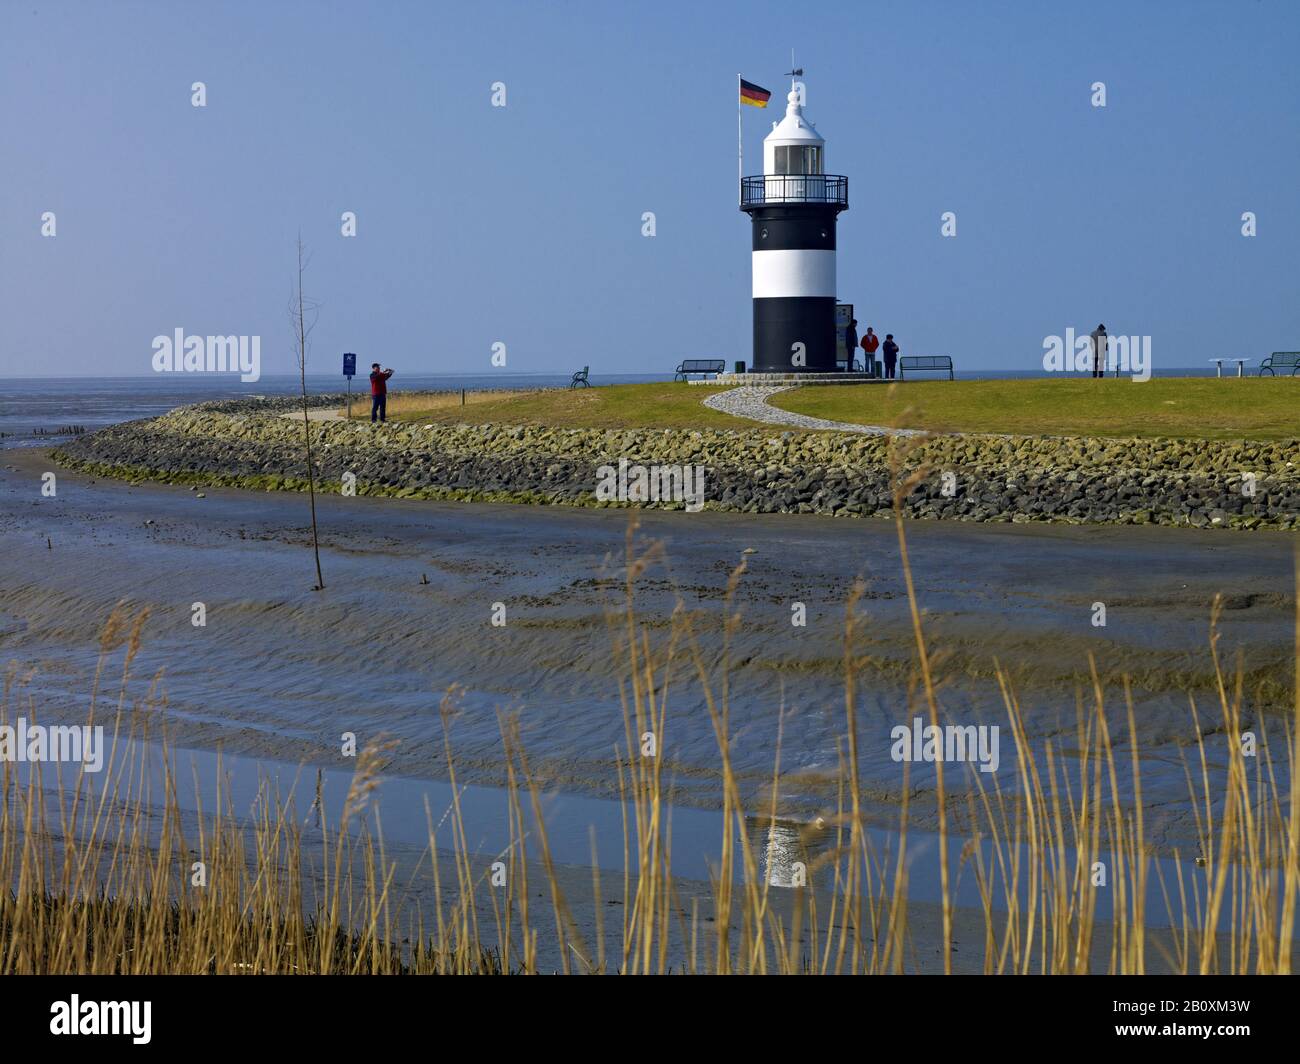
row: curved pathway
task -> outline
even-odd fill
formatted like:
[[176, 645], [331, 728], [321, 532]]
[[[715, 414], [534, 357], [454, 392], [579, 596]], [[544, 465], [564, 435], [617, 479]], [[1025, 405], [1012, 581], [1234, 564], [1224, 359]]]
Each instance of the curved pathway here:
[[817, 418], [788, 411], [769, 405], [767, 401], [772, 395], [794, 389], [794, 385], [780, 386], [743, 386], [721, 392], [704, 400], [704, 406], [741, 418], [804, 429], [816, 429], [876, 435], [892, 435], [909, 436], [918, 434], [917, 430], [903, 429], [841, 422]]

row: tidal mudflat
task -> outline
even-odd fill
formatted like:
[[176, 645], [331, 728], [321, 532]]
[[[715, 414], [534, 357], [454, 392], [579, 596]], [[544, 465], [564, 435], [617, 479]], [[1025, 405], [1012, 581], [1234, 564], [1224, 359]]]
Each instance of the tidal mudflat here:
[[[459, 778], [487, 786], [504, 782], [499, 712], [517, 713], [533, 766], [555, 791], [609, 797], [618, 793], [615, 747], [624, 741], [620, 684], [608, 613], [622, 609], [629, 512], [318, 496], [326, 589], [314, 592], [306, 500], [302, 495], [108, 481], [58, 469], [58, 496], [41, 496], [41, 472], [56, 468], [41, 450], [7, 451], [0, 474], [0, 520], [10, 550], [0, 568], [0, 649], [46, 717], [82, 723], [103, 620], [119, 601], [151, 610], [134, 672], [142, 685], [156, 676], [172, 740], [184, 746], [338, 768], [342, 733], [396, 739], [386, 771], [415, 778], [443, 778], [440, 701], [455, 686], [458, 706], [453, 735]], [[1155, 846], [1185, 846], [1194, 831], [1183, 760], [1197, 756], [1188, 693], [1205, 700], [1199, 724], [1216, 771], [1215, 681], [1208, 645], [1212, 602], [1220, 595], [1218, 654], [1230, 669], [1241, 669], [1245, 721], [1281, 724], [1293, 682], [1293, 536], [1167, 528], [984, 525], [917, 521], [906, 523], [912, 568], [945, 721], [972, 726], [1006, 725], [998, 665], [1014, 683], [1030, 739], [1070, 754], [1079, 702], [1092, 699], [1091, 659], [1122, 737], [1126, 678], [1137, 720], [1149, 838]], [[920, 712], [911, 629], [895, 530], [890, 522], [770, 515], [641, 512], [631, 538], [634, 553], [661, 542], [663, 554], [634, 581], [637, 617], [666, 638], [674, 609], [693, 611], [701, 652], [715, 670], [724, 669], [722, 621], [728, 578], [743, 559], [733, 605], [745, 619], [726, 652], [734, 766], [747, 800], [767, 802], [779, 738], [778, 813], [803, 821], [833, 808], [844, 733], [845, 605], [861, 578], [855, 676], [863, 791], [880, 823], [895, 823], [904, 785], [890, 735]], [[721, 805], [716, 742], [699, 680], [686, 668], [667, 678], [666, 783], [673, 802], [711, 809]], [[921, 828], [934, 825], [933, 766], [914, 764], [907, 779], [911, 816]], [[192, 625], [194, 603], [203, 603], [207, 625]], [[799, 603], [807, 624], [791, 623]]]

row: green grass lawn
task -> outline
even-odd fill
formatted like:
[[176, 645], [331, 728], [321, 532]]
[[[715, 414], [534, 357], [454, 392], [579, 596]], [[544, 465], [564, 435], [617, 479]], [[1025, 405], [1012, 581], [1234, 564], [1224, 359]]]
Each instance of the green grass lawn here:
[[465, 407], [441, 401], [423, 405], [418, 395], [403, 396], [400, 406], [391, 403], [389, 419], [438, 424], [485, 423], [532, 425], [555, 427], [634, 428], [763, 428], [757, 423], [738, 419], [703, 406], [703, 400], [718, 392], [714, 386], [692, 386], [682, 382], [592, 387], [584, 389], [497, 394], [484, 401], [469, 401]]
[[935, 430], [1027, 434], [1268, 440], [1300, 437], [1300, 378], [1233, 378], [1164, 378], [1139, 383], [1126, 379], [1056, 379], [969, 381], [909, 381], [896, 384], [807, 387], [773, 396], [769, 404], [794, 412], [837, 421]]
[[[769, 402], [784, 409], [836, 421], [951, 431], [1038, 434], [1267, 440], [1300, 437], [1300, 378], [1167, 378], [1138, 383], [1123, 379], [1055, 379], [1006, 381], [911, 381], [895, 384], [806, 387], [776, 395]], [[459, 396], [395, 392], [390, 402], [389, 419], [438, 424], [487, 423], [564, 427], [765, 429], [761, 423], [731, 417], [702, 405], [718, 389], [675, 382], [594, 387], [589, 389], [467, 394], [467, 405], [459, 406]], [[772, 431], [787, 431], [779, 426], [765, 426]]]

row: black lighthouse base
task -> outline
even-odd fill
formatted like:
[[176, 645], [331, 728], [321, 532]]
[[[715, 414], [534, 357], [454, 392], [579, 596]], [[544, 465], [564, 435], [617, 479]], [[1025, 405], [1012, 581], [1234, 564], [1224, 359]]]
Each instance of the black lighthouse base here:
[[[834, 372], [837, 368], [837, 342], [835, 322], [836, 297], [815, 297], [759, 298], [753, 299], [753, 372]], [[795, 344], [803, 344], [804, 365], [792, 362], [796, 349]]]

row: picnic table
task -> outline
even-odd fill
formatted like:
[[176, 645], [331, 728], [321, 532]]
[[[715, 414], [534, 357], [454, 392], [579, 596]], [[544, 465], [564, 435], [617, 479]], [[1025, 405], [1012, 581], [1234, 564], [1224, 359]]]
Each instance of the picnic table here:
[[1233, 361], [1237, 363], [1237, 377], [1243, 377], [1243, 364], [1251, 360], [1248, 358], [1239, 358], [1227, 356], [1209, 359], [1216, 365], [1216, 377], [1222, 377], [1222, 365], [1224, 361]]

